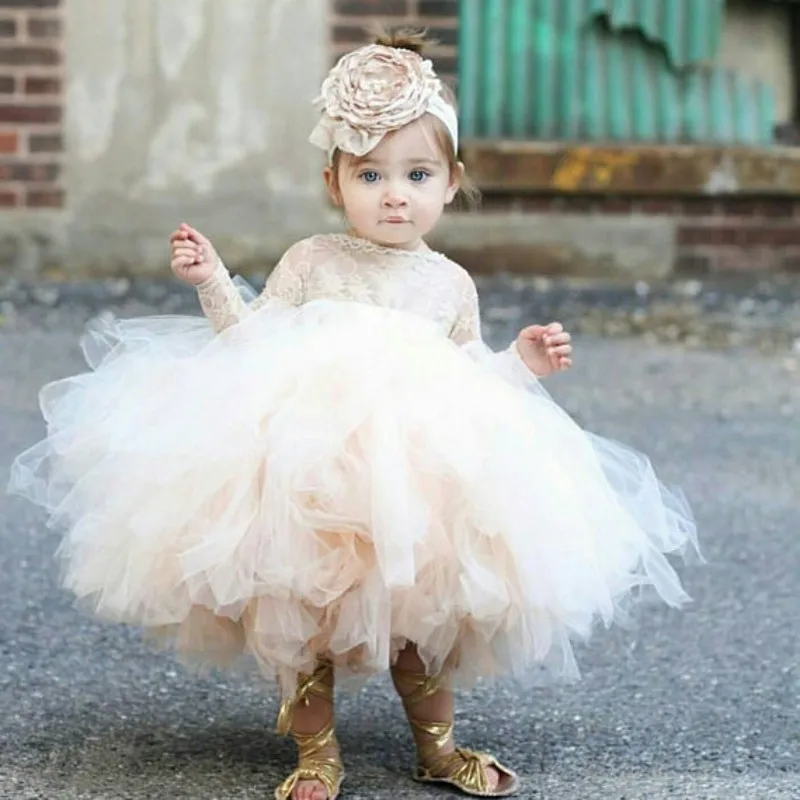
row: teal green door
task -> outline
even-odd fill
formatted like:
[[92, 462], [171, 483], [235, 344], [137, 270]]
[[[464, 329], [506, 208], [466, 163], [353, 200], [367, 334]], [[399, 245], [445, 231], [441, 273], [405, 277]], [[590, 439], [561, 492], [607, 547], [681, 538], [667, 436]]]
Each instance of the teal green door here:
[[461, 121], [464, 137], [549, 140], [743, 144], [762, 145], [772, 142], [775, 123], [774, 93], [771, 86], [714, 65], [724, 18], [724, 0], [460, 0], [459, 87]]

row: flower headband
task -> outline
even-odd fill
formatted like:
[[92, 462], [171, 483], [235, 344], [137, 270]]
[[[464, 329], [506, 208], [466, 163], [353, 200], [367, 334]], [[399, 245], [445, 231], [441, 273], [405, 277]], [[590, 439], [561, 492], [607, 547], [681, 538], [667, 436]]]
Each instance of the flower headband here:
[[458, 124], [456, 111], [441, 95], [441, 81], [436, 77], [431, 62], [410, 50], [383, 45], [373, 44], [358, 49], [342, 57], [332, 69], [322, 84], [320, 95], [314, 102], [324, 112], [308, 139], [312, 144], [326, 151], [330, 162], [336, 149], [361, 157], [375, 148], [386, 134], [402, 127], [429, 113], [438, 118], [444, 125], [453, 141], [454, 149], [458, 149]]

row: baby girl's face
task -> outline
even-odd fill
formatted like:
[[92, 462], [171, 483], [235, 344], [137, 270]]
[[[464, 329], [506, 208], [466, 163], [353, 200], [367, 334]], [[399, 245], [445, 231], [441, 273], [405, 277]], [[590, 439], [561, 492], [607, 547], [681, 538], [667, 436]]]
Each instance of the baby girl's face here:
[[342, 205], [349, 223], [356, 233], [376, 243], [391, 247], [413, 249], [421, 246], [421, 239], [434, 228], [442, 214], [445, 205], [452, 201], [459, 186], [451, 175], [447, 159], [438, 146], [430, 122], [422, 118], [384, 137], [376, 148], [362, 158], [344, 155], [340, 161], [337, 176], [326, 170], [325, 179], [334, 201]]

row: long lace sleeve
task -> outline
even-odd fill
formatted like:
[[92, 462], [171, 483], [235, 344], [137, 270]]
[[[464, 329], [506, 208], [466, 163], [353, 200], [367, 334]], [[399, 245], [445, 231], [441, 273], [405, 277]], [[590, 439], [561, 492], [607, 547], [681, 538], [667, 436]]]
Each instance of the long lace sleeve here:
[[305, 279], [310, 263], [310, 244], [305, 240], [290, 247], [270, 274], [262, 293], [249, 305], [245, 302], [234, 283], [227, 269], [221, 261], [212, 277], [197, 286], [198, 298], [202, 309], [214, 329], [218, 333], [239, 322], [246, 316], [262, 307], [270, 300], [276, 300], [290, 306], [297, 306], [303, 303], [305, 292]]
[[481, 340], [481, 330], [479, 300], [474, 280], [464, 271], [459, 293], [457, 318], [450, 332], [450, 337], [458, 346]]
[[458, 314], [450, 333], [451, 340], [463, 347], [476, 359], [488, 365], [491, 363], [493, 370], [513, 383], [526, 382], [530, 379], [530, 372], [522, 359], [514, 338], [505, 350], [494, 352], [485, 344], [482, 337], [479, 298], [475, 282], [465, 270], [459, 288]]

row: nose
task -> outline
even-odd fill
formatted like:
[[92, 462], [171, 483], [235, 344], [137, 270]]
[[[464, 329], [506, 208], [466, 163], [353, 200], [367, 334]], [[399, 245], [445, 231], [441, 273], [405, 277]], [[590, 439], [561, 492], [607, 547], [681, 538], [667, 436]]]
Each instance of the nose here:
[[382, 199], [382, 203], [384, 207], [393, 209], [405, 207], [407, 204], [407, 199], [404, 194], [396, 184], [392, 183], [387, 185]]

